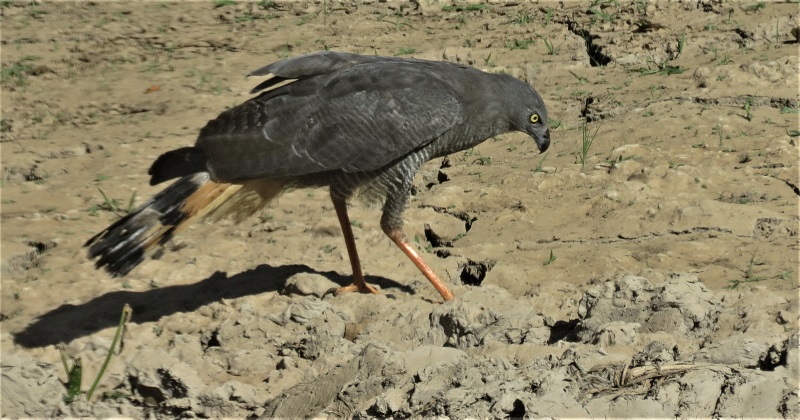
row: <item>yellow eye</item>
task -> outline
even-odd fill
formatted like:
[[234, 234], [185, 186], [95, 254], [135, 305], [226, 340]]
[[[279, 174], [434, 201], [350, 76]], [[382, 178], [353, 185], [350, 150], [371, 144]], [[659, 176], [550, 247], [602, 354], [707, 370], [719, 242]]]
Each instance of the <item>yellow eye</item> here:
[[536, 113], [532, 113], [530, 117], [530, 122], [533, 123], [538, 123], [540, 119], [539, 115]]

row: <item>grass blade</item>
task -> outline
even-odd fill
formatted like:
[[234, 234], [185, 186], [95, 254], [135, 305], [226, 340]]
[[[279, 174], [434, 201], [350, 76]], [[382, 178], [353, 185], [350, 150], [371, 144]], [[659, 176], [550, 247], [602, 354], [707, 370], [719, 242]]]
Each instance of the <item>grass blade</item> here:
[[92, 385], [87, 392], [87, 401], [90, 401], [94, 392], [110, 361], [118, 342], [119, 342], [125, 325], [132, 314], [132, 308], [127, 304], [124, 305], [120, 319], [114, 338], [101, 368], [98, 372]]
[[126, 213], [130, 213], [135, 209], [134, 204], [136, 196], [136, 191], [133, 191], [133, 192], [130, 198], [126, 211]]

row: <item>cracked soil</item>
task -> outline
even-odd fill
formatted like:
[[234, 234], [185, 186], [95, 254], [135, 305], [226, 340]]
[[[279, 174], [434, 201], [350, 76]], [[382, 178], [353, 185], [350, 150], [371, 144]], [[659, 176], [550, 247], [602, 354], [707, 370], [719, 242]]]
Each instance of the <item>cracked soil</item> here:
[[[798, 417], [798, 42], [800, 10], [796, 2], [661, 1], [525, 2], [387, 1], [303, 2], [0, 2], [2, 32], [2, 284], [0, 313], [3, 417], [96, 416], [173, 417], [430, 417]], [[157, 260], [147, 261], [124, 279], [112, 279], [85, 258], [84, 241], [161, 188], [148, 186], [147, 167], [162, 152], [192, 144], [201, 126], [222, 111], [249, 98], [247, 91], [259, 82], [244, 75], [268, 62], [324, 49], [456, 61], [522, 78], [541, 91], [551, 114], [552, 146], [544, 156], [525, 135], [503, 135], [465, 152], [427, 163], [415, 178], [415, 193], [405, 214], [407, 236], [458, 297], [445, 305], [423, 276], [379, 230], [379, 209], [353, 202], [350, 215], [368, 280], [381, 289], [381, 295], [324, 295], [325, 290], [350, 282], [347, 254], [326, 190], [288, 192], [264, 214], [240, 224], [197, 224], [178, 237]], [[108, 351], [125, 304], [133, 309], [123, 337], [91, 401], [84, 397]], [[83, 365], [81, 392], [72, 403], [64, 402], [67, 378], [58, 349]]]

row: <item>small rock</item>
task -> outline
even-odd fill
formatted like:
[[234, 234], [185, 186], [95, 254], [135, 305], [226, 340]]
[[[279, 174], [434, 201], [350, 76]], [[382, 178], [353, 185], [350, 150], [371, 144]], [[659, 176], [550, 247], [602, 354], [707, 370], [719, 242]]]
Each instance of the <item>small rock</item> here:
[[711, 71], [706, 67], [698, 67], [695, 71], [693, 75], [697, 87], [704, 88], [708, 86], [708, 82]]
[[777, 319], [776, 317], [776, 322], [781, 325], [784, 325], [789, 323], [791, 319], [791, 314], [786, 311], [781, 310], [778, 314]]
[[309, 273], [299, 273], [287, 279], [285, 286], [281, 293], [286, 295], [314, 296], [321, 298], [330, 290], [340, 286], [326, 277], [319, 274]]
[[188, 396], [193, 397], [206, 388], [206, 384], [199, 376], [196, 370], [192, 367], [185, 363], [181, 362], [170, 367], [166, 372], [161, 371], [162, 381], [161, 380], [163, 389], [171, 390], [173, 395], [180, 397]]
[[229, 381], [221, 386], [226, 388], [228, 397], [231, 400], [243, 404], [248, 407], [255, 407], [263, 405], [265, 401], [265, 398], [258, 395], [258, 391], [252, 385], [246, 384], [236, 381]]
[[492, 410], [496, 410], [503, 413], [507, 415], [516, 411], [524, 411], [524, 404], [518, 395], [512, 394], [504, 393], [497, 402], [493, 405]]
[[634, 366], [641, 366], [650, 363], [656, 363], [656, 364], [676, 361], [675, 358], [674, 352], [661, 342], [659, 341], [653, 341], [647, 345], [644, 349], [633, 356]]
[[170, 344], [171, 346], [170, 354], [180, 360], [192, 360], [198, 357], [201, 357], [203, 353], [202, 345], [198, 336], [186, 334], [177, 334], [172, 340]]
[[741, 334], [741, 335], [729, 337], [721, 341], [703, 349], [695, 356], [695, 362], [702, 362], [737, 365], [744, 367], [755, 367], [759, 366], [760, 361], [765, 358], [769, 347], [766, 343], [758, 341], [754, 338]]
[[477, 286], [481, 284], [490, 270], [496, 265], [496, 260], [474, 261], [468, 259], [467, 262], [459, 264], [460, 276], [460, 281], [464, 284]]
[[280, 359], [276, 366], [277, 369], [283, 370], [291, 368], [297, 367], [297, 363], [291, 357], [285, 356]]
[[635, 340], [637, 330], [642, 326], [638, 323], [630, 323], [619, 321], [615, 322], [611, 322], [602, 326], [596, 331], [592, 342], [602, 346], [627, 345], [632, 344]]
[[299, 324], [304, 325], [322, 314], [327, 310], [332, 310], [331, 304], [315, 299], [307, 298], [307, 299], [294, 303], [290, 304], [282, 314], [278, 316], [270, 316], [270, 319], [274, 322], [280, 325], [285, 325], [290, 321], [296, 322]]
[[196, 410], [199, 415], [204, 417], [215, 418], [233, 416], [236, 414], [236, 406], [229, 400], [230, 394], [230, 390], [225, 385], [206, 391], [199, 395], [197, 399]]
[[274, 369], [275, 364], [274, 359], [277, 357], [265, 349], [255, 349], [251, 350], [242, 350], [229, 360], [227, 371], [230, 374], [236, 376], [265, 376]]
[[468, 48], [460, 47], [453, 48], [446, 48], [442, 55], [442, 60], [449, 61], [469, 65], [473, 65], [475, 61], [472, 56], [472, 50]]
[[377, 413], [383, 416], [389, 416], [394, 413], [397, 413], [406, 403], [407, 396], [405, 391], [395, 388], [391, 388], [383, 395], [378, 397], [373, 407]]

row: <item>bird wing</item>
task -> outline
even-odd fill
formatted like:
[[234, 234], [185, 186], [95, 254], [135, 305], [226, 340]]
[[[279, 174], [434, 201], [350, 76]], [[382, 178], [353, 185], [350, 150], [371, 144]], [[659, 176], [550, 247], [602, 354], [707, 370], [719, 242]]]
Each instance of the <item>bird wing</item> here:
[[340, 70], [362, 64], [381, 62], [425, 62], [421, 60], [403, 58], [361, 55], [348, 53], [329, 51], [320, 52], [291, 58], [276, 62], [253, 71], [247, 76], [268, 76], [268, 79], [253, 88], [249, 93], [254, 94], [277, 85], [283, 81], [297, 79], [305, 79], [315, 76]]
[[313, 72], [302, 74], [282, 73], [287, 76], [300, 76], [299, 80], [271, 90], [221, 114], [201, 131], [197, 144], [208, 158], [208, 167], [218, 180], [232, 180], [265, 177], [288, 177], [335, 170], [350, 172], [369, 171], [381, 168], [436, 139], [459, 122], [462, 106], [457, 95], [447, 82], [440, 63], [397, 60], [376, 60], [371, 62], [328, 66], [318, 65]]

